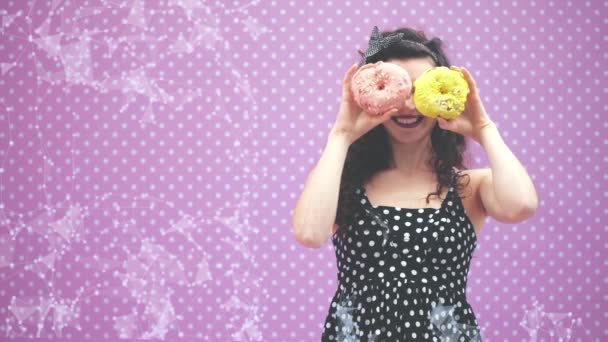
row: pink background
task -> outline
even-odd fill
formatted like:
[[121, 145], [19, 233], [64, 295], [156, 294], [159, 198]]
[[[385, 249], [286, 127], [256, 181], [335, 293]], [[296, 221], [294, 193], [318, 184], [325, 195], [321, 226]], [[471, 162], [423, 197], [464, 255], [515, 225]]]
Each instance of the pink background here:
[[[385, 30], [408, 24], [442, 39], [453, 64], [467, 67], [475, 77], [485, 106], [507, 143], [532, 176], [541, 202], [533, 219], [512, 226], [489, 219], [482, 230], [469, 275], [468, 298], [479, 321], [484, 341], [530, 341], [535, 330], [539, 341], [598, 341], [608, 339], [606, 320], [606, 192], [607, 27], [608, 1], [196, 1], [192, 0], [2, 1], [0, 7], [0, 339], [31, 337], [80, 340], [133, 339], [235, 341], [318, 341], [331, 297], [336, 288], [336, 262], [330, 241], [317, 251], [300, 246], [291, 235], [290, 217], [307, 175], [319, 157], [338, 109], [341, 79], [348, 66], [360, 60], [356, 50], [364, 50], [374, 24]], [[469, 168], [489, 167], [483, 148], [470, 141]]]

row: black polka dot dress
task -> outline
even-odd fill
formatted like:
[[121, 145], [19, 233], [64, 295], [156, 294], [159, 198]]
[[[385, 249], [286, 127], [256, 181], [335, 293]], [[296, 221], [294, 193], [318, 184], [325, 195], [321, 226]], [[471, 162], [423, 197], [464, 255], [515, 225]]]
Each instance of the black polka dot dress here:
[[372, 206], [367, 197], [364, 187], [360, 186], [356, 191], [362, 208], [356, 213], [352, 223], [332, 236], [338, 267], [338, 288], [332, 299], [322, 332], [321, 341], [481, 341], [480, 331], [473, 311], [466, 298], [467, 275], [472, 255], [477, 243], [475, 232], [455, 188], [455, 173], [441, 208], [401, 208], [385, 206]]

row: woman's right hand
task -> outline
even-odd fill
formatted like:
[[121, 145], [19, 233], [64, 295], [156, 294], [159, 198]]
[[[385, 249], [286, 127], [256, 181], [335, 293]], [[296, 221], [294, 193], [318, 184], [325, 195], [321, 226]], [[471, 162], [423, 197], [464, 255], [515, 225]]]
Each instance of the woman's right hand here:
[[398, 109], [394, 107], [382, 115], [374, 116], [364, 111], [356, 102], [351, 87], [351, 81], [358, 68], [358, 64], [353, 64], [347, 71], [342, 82], [342, 95], [341, 102], [337, 118], [332, 129], [332, 134], [339, 134], [344, 135], [349, 142], [349, 144], [355, 141], [372, 129], [378, 125], [390, 119], [392, 113], [396, 113]]

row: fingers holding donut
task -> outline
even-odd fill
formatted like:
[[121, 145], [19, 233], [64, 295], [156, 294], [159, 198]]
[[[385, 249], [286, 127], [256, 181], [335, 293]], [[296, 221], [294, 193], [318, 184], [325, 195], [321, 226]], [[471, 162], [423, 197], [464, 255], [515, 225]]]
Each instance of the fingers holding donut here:
[[[468, 95], [462, 117], [462, 122], [457, 125], [454, 122], [452, 125], [444, 123], [439, 123], [442, 128], [454, 130], [460, 133], [474, 138], [478, 136], [478, 131], [485, 126], [492, 122], [487, 113], [481, 100], [475, 80], [469, 71], [463, 67], [452, 66], [449, 68], [461, 72], [468, 84], [470, 91]], [[459, 129], [458, 126], [467, 128]]]
[[354, 100], [350, 89], [351, 85], [351, 81], [353, 76], [356, 72], [358, 68], [358, 64], [353, 64], [346, 72], [344, 78], [343, 76], [342, 87], [343, 95], [344, 99], [349, 100], [347, 101], [352, 101]]
[[390, 119], [392, 115], [398, 112], [398, 109], [392, 108], [381, 115], [372, 115], [362, 109], [359, 114], [355, 120], [354, 125], [350, 133], [350, 137], [351, 141], [355, 141], [377, 126], [382, 124], [386, 121]]
[[394, 113], [395, 115], [398, 111], [398, 109], [396, 108], [392, 108], [390, 109], [381, 115], [377, 117], [375, 121], [376, 121], [380, 124], [383, 123], [391, 118]]
[[478, 95], [478, 90], [475, 81], [470, 73], [465, 67], [452, 66], [449, 68], [458, 71], [462, 73], [469, 86], [471, 93], [476, 93], [473, 95]]
[[363, 113], [362, 117], [367, 121], [374, 127], [377, 125], [381, 124], [388, 120], [392, 117], [392, 115], [398, 112], [398, 108], [390, 108], [390, 109], [383, 113], [379, 115], [373, 115], [365, 111], [361, 112]]
[[397, 112], [397, 108], [393, 106], [389, 106], [383, 113], [377, 113], [371, 114], [361, 107], [355, 99], [355, 94], [352, 88], [353, 79], [359, 69], [358, 64], [353, 64], [346, 72], [342, 80], [342, 97], [336, 121], [332, 128], [332, 132], [338, 132], [347, 136], [351, 142], [356, 140], [361, 136], [373, 128], [389, 119], [391, 115]]
[[462, 73], [469, 86], [470, 90], [468, 102], [469, 109], [468, 112], [470, 112], [474, 115], [473, 119], [489, 119], [484, 109], [483, 104], [479, 95], [479, 91], [476, 82], [470, 72], [466, 68], [462, 67], [454, 67], [454, 68]]

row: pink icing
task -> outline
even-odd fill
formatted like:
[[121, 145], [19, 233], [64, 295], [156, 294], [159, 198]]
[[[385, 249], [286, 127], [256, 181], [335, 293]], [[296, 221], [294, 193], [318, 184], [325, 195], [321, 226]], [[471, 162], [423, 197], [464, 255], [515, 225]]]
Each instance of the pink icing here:
[[351, 83], [351, 87], [355, 100], [362, 109], [372, 115], [380, 115], [386, 112], [392, 108], [400, 108], [405, 101], [411, 94], [412, 83], [409, 75], [406, 70], [396, 64], [380, 61], [372, 64], [366, 64], [359, 68], [353, 76]]

